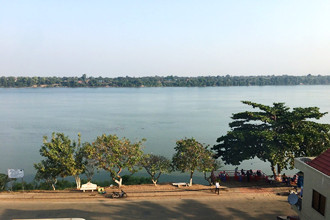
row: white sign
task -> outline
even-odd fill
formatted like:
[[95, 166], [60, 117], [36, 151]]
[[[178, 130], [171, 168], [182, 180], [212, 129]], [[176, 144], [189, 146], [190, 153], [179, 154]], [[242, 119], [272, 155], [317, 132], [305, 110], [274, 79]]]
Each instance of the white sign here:
[[24, 176], [24, 170], [22, 169], [8, 169], [8, 177], [11, 178], [23, 178]]

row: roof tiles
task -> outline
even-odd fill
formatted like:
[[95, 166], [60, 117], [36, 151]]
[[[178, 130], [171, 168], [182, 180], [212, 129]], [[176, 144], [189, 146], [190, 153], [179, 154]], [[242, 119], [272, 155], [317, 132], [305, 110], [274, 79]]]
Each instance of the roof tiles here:
[[317, 157], [311, 161], [307, 162], [307, 164], [321, 172], [329, 176], [330, 176], [330, 148], [324, 152]]

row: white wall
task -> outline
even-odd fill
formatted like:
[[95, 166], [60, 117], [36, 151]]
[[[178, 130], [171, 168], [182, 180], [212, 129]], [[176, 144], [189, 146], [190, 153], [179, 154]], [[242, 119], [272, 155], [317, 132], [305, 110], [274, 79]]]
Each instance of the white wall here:
[[[295, 161], [295, 167], [303, 172], [304, 172], [304, 185], [303, 190], [302, 207], [300, 215], [301, 220], [330, 220], [330, 177], [322, 173], [310, 166], [303, 162], [297, 158]], [[326, 197], [326, 201], [325, 216], [323, 216], [317, 211], [312, 207], [312, 196], [313, 190], [314, 190]]]

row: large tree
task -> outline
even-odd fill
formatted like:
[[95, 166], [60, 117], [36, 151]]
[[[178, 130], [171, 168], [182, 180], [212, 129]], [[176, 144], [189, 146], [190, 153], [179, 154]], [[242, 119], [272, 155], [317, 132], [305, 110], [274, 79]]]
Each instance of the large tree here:
[[156, 155], [150, 154], [146, 154], [148, 155], [144, 155], [143, 160], [142, 158], [141, 164], [145, 169], [147, 172], [151, 177], [151, 179], [155, 186], [157, 185], [158, 180], [162, 173], [170, 173], [171, 171], [171, 161], [165, 157], [163, 156]]
[[124, 168], [133, 173], [137, 171], [137, 166], [140, 162], [143, 155], [143, 151], [141, 150], [144, 139], [138, 142], [131, 143], [129, 139], [124, 138], [120, 139], [115, 135], [107, 135], [103, 134], [102, 136], [98, 136], [93, 145], [92, 157], [97, 161], [98, 167], [110, 172], [111, 177], [114, 182], [117, 183], [120, 188], [122, 184], [122, 178], [120, 175]]
[[317, 107], [299, 108], [293, 108], [292, 111], [282, 103], [273, 103], [273, 107], [247, 101], [243, 101], [243, 103], [258, 109], [260, 111], [248, 111], [237, 113], [232, 116], [233, 121], [229, 125], [231, 129], [226, 135], [222, 136], [217, 139], [218, 144], [212, 148], [217, 151], [217, 157], [221, 157], [226, 164], [239, 165], [242, 161], [257, 157], [262, 160], [270, 162], [272, 171], [275, 176], [280, 173], [282, 169], [293, 168], [295, 157], [306, 156], [314, 156], [318, 155], [330, 147], [330, 125], [314, 122], [328, 113], [321, 113]]
[[172, 162], [175, 169], [182, 172], [190, 172], [190, 181], [189, 186], [192, 186], [192, 178], [195, 170], [202, 172], [207, 172], [214, 168], [216, 162], [213, 156], [213, 152], [208, 149], [208, 146], [204, 146], [193, 138], [188, 139], [186, 138], [180, 140], [176, 142], [176, 148], [175, 146], [176, 153], [173, 155]]
[[78, 134], [78, 143], [70, 140], [68, 136], [66, 136], [62, 133], [53, 133], [50, 141], [48, 141], [48, 138], [44, 135], [43, 144], [40, 150], [40, 155], [46, 158], [39, 163], [33, 165], [37, 171], [36, 177], [37, 181], [43, 179], [50, 183], [55, 191], [55, 185], [59, 176], [63, 178], [69, 176], [74, 176], [76, 181], [77, 187], [79, 190], [81, 182], [79, 176], [84, 170], [84, 164], [82, 163], [82, 159], [83, 155], [81, 154], [80, 145], [80, 134]]

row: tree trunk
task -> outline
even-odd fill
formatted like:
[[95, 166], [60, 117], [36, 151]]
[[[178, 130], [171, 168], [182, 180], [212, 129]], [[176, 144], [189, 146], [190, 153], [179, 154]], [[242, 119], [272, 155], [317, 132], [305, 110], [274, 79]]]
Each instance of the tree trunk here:
[[[119, 177], [120, 172], [121, 174], [122, 168], [119, 168], [118, 172], [116, 173], [116, 177], [112, 176], [114, 177], [112, 178], [115, 183], [117, 183], [119, 188], [122, 186], [122, 179], [120, 175]], [[115, 179], [117, 178], [120, 180]]]
[[122, 185], [122, 179], [120, 176], [119, 180], [115, 179], [114, 180], [116, 184], [117, 182], [119, 189]]
[[152, 179], [153, 184], [156, 186], [157, 186], [157, 180]]
[[276, 173], [275, 167], [273, 163], [271, 161], [271, 169], [273, 173], [274, 178], [275, 180], [277, 176]]
[[207, 182], [208, 180], [209, 185], [211, 186], [212, 185], [211, 176], [209, 177], [205, 176], [208, 174], [205, 172], [204, 173], [204, 178]]
[[192, 181], [193, 171], [191, 171], [190, 177], [190, 181], [189, 186], [192, 186]]
[[74, 176], [77, 188], [78, 189], [82, 188], [81, 187], [81, 180], [79, 176], [80, 175], [76, 175]]
[[280, 165], [278, 163], [277, 166], [277, 171], [278, 177], [280, 175], [281, 171]]
[[57, 184], [57, 180], [56, 178], [52, 184], [51, 184], [54, 191], [56, 190], [55, 187], [56, 182]]

